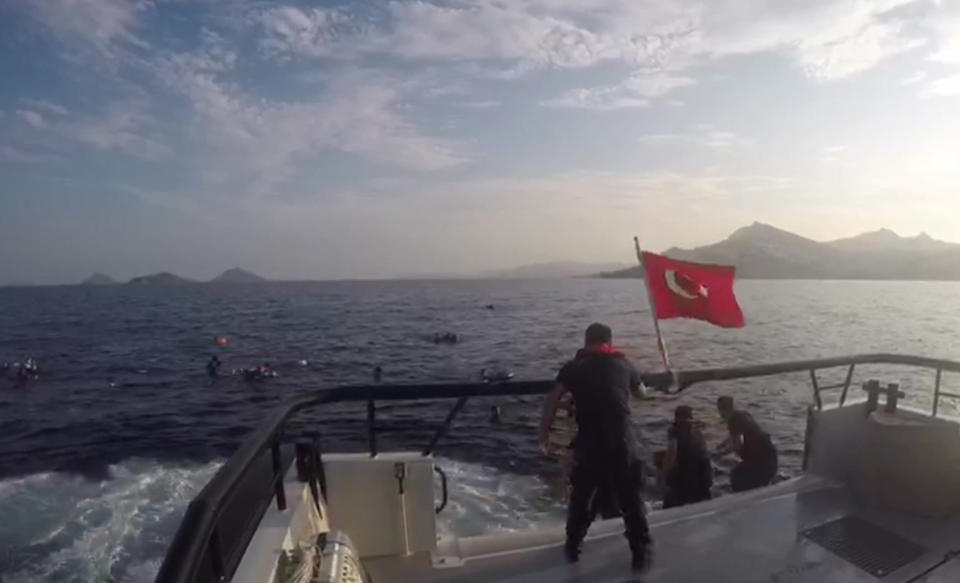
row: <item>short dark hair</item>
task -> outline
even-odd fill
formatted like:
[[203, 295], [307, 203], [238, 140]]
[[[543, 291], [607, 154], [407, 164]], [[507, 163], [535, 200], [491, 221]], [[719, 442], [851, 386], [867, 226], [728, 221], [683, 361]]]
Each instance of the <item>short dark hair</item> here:
[[693, 420], [693, 411], [691, 407], [686, 405], [680, 405], [675, 408], [675, 420]]
[[612, 331], [610, 327], [601, 323], [593, 323], [588, 326], [585, 332], [585, 345], [589, 345], [601, 343], [612, 343]]
[[719, 410], [726, 411], [732, 411], [734, 408], [734, 400], [732, 396], [720, 396], [717, 400], [717, 406]]

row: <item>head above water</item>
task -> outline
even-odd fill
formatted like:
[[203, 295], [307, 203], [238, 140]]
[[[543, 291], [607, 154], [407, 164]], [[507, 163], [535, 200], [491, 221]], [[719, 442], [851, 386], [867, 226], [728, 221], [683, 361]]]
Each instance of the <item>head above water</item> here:
[[717, 408], [721, 416], [725, 419], [734, 412], [734, 401], [733, 397], [729, 396], [720, 396], [717, 401]]
[[612, 331], [610, 327], [601, 323], [593, 323], [586, 328], [584, 345], [587, 347], [594, 346], [600, 344], [612, 344]]
[[693, 419], [693, 411], [691, 407], [686, 405], [680, 405], [675, 408], [675, 413], [674, 417], [677, 424], [688, 424], [692, 423]]

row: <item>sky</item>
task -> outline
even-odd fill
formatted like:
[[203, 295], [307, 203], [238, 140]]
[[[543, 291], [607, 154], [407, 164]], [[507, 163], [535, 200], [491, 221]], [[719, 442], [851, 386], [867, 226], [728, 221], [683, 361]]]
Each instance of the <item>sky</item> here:
[[886, 227], [908, 236], [924, 232], [944, 240], [960, 241], [960, 0], [441, 0], [335, 3], [241, 0], [0, 0], [0, 282], [73, 283], [98, 270], [122, 279], [163, 270], [204, 279], [236, 265], [276, 278], [329, 279], [477, 272], [546, 261], [631, 262], [633, 235], [648, 249], [707, 244], [757, 220], [824, 241]]

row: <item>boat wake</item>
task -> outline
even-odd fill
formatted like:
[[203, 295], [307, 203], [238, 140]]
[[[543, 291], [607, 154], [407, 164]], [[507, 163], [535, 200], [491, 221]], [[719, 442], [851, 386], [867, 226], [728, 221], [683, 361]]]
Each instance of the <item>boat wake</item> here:
[[[109, 467], [109, 477], [99, 481], [71, 474], [51, 472], [0, 481], [0, 576], [3, 583], [66, 582], [70, 583], [115, 582], [152, 582], [188, 503], [212, 477], [222, 462], [218, 461], [201, 464], [171, 464], [142, 459], [131, 459]], [[547, 484], [538, 477], [506, 474], [482, 465], [445, 459], [437, 461], [449, 476], [449, 504], [438, 517], [438, 533], [465, 536], [520, 529], [561, 519], [564, 511], [561, 502], [551, 496]]]
[[168, 465], [146, 460], [133, 459], [110, 467], [109, 479], [95, 481], [75, 475], [59, 473], [42, 473], [0, 482], [0, 546], [0, 572], [4, 583], [48, 581], [78, 583], [100, 581], [151, 582], [187, 504], [211, 477], [220, 465], [220, 461], [199, 465]]

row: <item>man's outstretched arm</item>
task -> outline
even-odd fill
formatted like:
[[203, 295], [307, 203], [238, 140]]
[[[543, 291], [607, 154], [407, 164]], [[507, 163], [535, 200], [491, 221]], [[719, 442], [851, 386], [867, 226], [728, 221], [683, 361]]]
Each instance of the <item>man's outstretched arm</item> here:
[[557, 382], [554, 387], [547, 395], [543, 406], [538, 438], [541, 453], [546, 454], [547, 450], [550, 429], [553, 423], [558, 406], [562, 397], [569, 389], [561, 383]]

